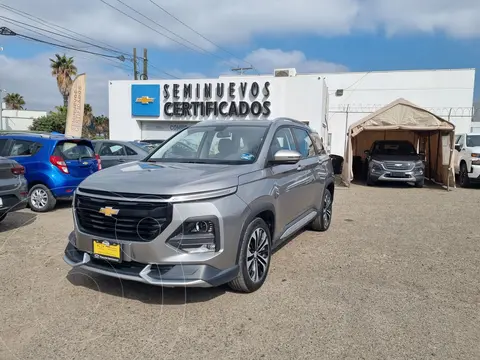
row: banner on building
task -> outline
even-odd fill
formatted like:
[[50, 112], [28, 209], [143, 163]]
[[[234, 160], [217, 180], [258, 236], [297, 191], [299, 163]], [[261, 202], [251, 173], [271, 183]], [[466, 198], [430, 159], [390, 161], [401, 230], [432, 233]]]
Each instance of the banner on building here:
[[65, 135], [77, 137], [81, 137], [82, 133], [84, 110], [85, 99], [86, 81], [86, 74], [79, 74], [74, 80], [71, 88], [68, 105], [66, 125], [65, 131]]

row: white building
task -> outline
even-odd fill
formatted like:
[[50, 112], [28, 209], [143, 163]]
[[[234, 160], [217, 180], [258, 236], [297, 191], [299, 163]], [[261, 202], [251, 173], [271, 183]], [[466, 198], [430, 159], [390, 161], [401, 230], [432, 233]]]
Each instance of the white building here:
[[[198, 121], [215, 118], [238, 118], [241, 113], [247, 119], [265, 118], [270, 119], [281, 116], [290, 117], [306, 122], [326, 139], [332, 154], [344, 155], [346, 129], [349, 125], [399, 98], [403, 98], [454, 123], [458, 133], [470, 131], [471, 126], [475, 75], [474, 69], [399, 71], [317, 74], [296, 74], [295, 69], [288, 69], [281, 74], [277, 69], [274, 74], [288, 77], [280, 77], [272, 75], [250, 76], [222, 76], [217, 79], [128, 81], [111, 81], [109, 91], [110, 139], [127, 140], [153, 138], [164, 139], [182, 128]], [[231, 117], [220, 115], [232, 106], [232, 102], [244, 110], [233, 111]], [[213, 94], [204, 94], [205, 84], [211, 84]], [[193, 113], [195, 107], [199, 107], [197, 114]], [[222, 106], [221, 112], [217, 107]]]
[[40, 117], [48, 115], [46, 111], [19, 110], [11, 110], [5, 109], [5, 104], [3, 104], [3, 109], [0, 115], [0, 130], [23, 131], [27, 131], [32, 124], [34, 120]]

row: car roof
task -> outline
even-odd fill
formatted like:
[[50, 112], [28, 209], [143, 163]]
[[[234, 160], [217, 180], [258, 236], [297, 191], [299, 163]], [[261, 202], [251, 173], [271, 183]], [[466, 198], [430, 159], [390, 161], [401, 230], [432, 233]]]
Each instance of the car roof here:
[[63, 134], [42, 133], [28, 132], [0, 132], [0, 137], [10, 138], [14, 138], [26, 140], [34, 140], [39, 142], [52, 140], [53, 141], [76, 140], [84, 140], [89, 141], [89, 139], [63, 135]]
[[245, 120], [241, 119], [227, 120], [210, 120], [202, 121], [198, 123], [191, 126], [191, 127], [214, 126], [223, 126], [221, 125], [230, 126], [264, 126], [266, 127], [273, 124], [293, 124], [303, 126], [307, 128], [309, 126], [300, 121], [289, 118], [276, 118], [272, 120]]

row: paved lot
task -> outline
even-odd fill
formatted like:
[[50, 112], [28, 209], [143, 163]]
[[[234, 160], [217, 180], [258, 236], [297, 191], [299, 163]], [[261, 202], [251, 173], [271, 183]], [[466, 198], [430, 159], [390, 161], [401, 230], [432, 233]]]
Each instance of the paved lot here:
[[226, 288], [203, 290], [164, 289], [71, 271], [61, 260], [66, 238], [72, 226], [70, 207], [66, 206], [51, 213], [36, 216], [28, 210], [11, 216], [0, 227], [0, 359], [238, 359], [480, 359], [480, 234], [478, 227], [480, 189], [461, 189], [448, 193], [442, 189], [388, 188], [369, 188], [357, 185], [349, 189], [338, 189], [335, 204], [334, 220], [330, 231], [324, 235], [304, 231], [275, 254], [268, 281], [260, 291], [249, 295], [234, 294]]

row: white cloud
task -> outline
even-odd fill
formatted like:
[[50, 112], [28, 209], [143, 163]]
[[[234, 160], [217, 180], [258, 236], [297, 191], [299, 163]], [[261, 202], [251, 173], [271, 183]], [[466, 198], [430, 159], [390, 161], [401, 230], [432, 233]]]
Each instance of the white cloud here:
[[[55, 78], [51, 76], [49, 56], [51, 58], [54, 52], [49, 53], [39, 54], [33, 58], [21, 59], [10, 58], [0, 54], [0, 72], [1, 86], [8, 92], [20, 93], [24, 98], [26, 103], [26, 108], [32, 110], [52, 110], [55, 106], [63, 105], [63, 100], [58, 90]], [[95, 58], [75, 57], [75, 62], [79, 73], [86, 73], [87, 79], [86, 102], [92, 105], [95, 114], [108, 114], [108, 81], [114, 79], [128, 79], [128, 74], [124, 71], [108, 65], [108, 62], [104, 63]]]
[[[346, 35], [361, 29], [372, 31], [381, 28], [386, 30], [389, 35], [404, 33], [428, 33], [440, 31], [452, 36], [463, 37], [480, 36], [480, 0], [335, 0], [298, 0], [294, 2], [287, 0], [244, 0], [239, 2], [210, 0], [169, 1], [165, 0], [153, 0], [210, 39], [224, 47], [230, 49], [247, 42], [257, 35], [309, 34], [323, 36]], [[85, 0], [81, 2], [70, 0], [63, 1], [60, 12], [58, 0], [8, 0], [7, 5], [27, 12], [41, 18], [101, 41], [130, 50], [134, 46], [179, 46], [154, 31], [132, 20], [98, 0]], [[159, 32], [179, 41], [185, 42], [168, 31], [178, 34], [191, 42], [186, 46], [199, 47], [212, 51], [215, 47], [164, 13], [149, 1], [121, 0], [132, 7], [134, 11], [124, 7], [116, 0], [104, 0]], [[0, 15], [35, 24], [30, 20], [0, 8]], [[25, 31], [20, 28], [11, 25], [19, 32]], [[150, 17], [156, 24], [141, 16]]]
[[304, 53], [298, 50], [290, 51], [283, 51], [280, 49], [268, 49], [262, 48], [252, 52], [244, 59], [245, 61], [253, 64], [260, 72], [273, 73], [273, 70], [277, 68], [295, 68], [299, 72], [305, 73], [314, 72], [320, 72], [325, 73], [332, 72], [347, 71], [348, 69], [342, 65], [324, 61], [307, 59]]

